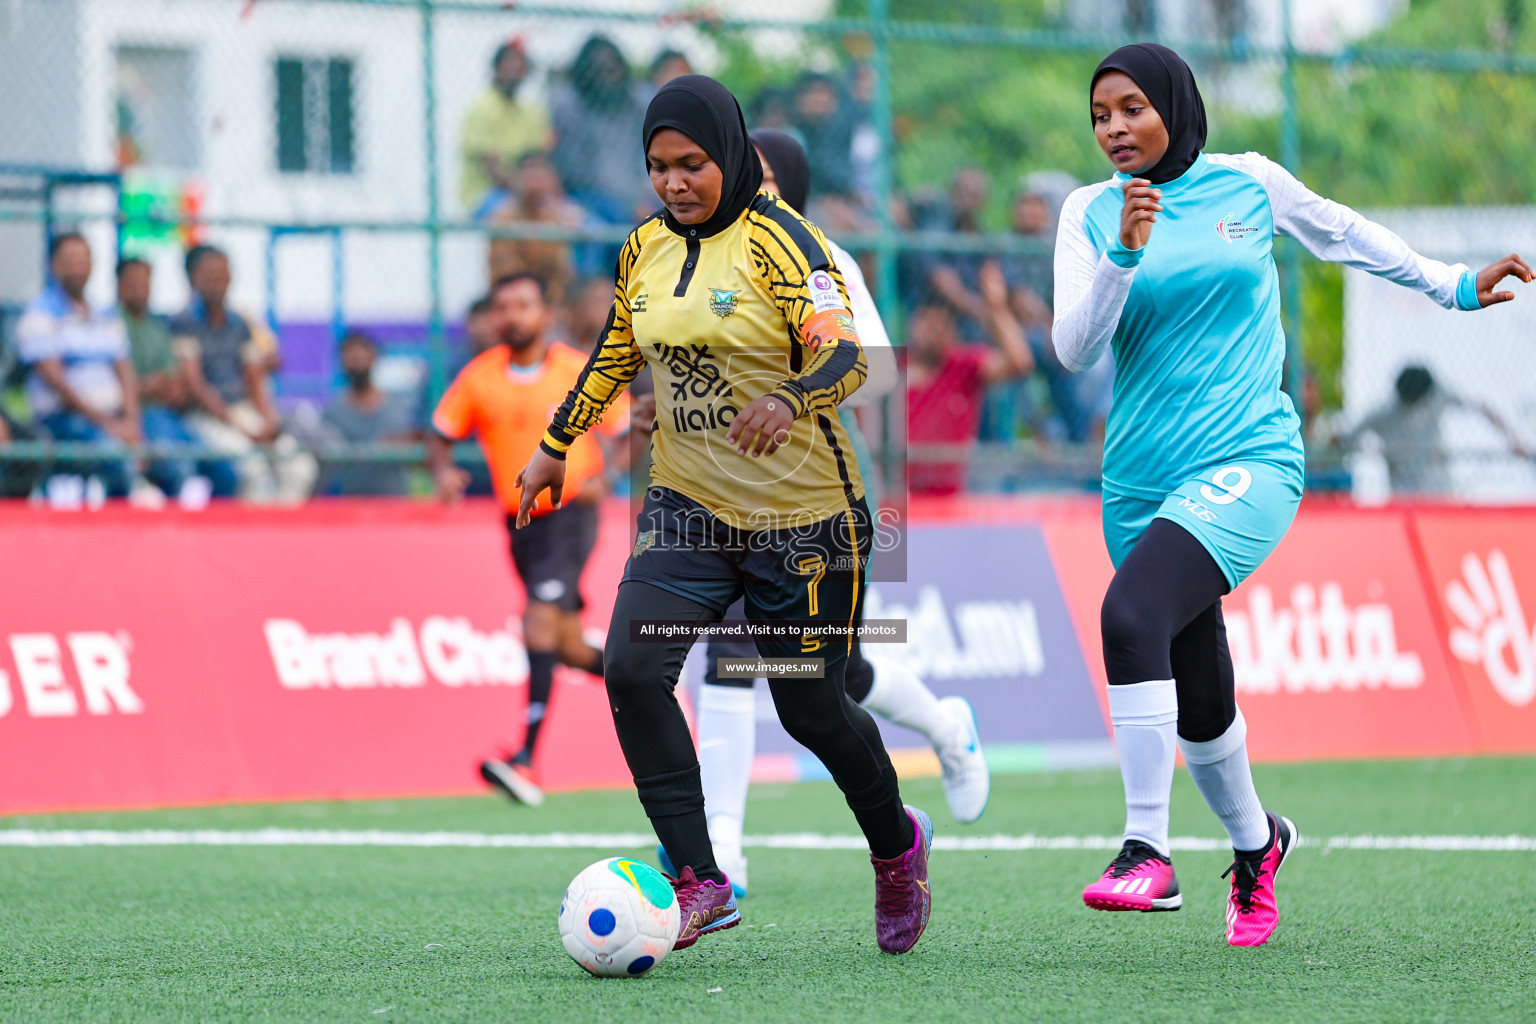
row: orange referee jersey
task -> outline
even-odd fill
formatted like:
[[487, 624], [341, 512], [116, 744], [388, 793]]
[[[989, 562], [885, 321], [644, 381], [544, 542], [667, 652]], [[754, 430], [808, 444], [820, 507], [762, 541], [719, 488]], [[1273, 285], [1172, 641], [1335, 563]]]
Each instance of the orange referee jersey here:
[[[433, 414], [433, 427], [446, 437], [459, 441], [475, 433], [489, 465], [497, 498], [508, 512], [517, 511], [521, 492], [515, 481], [529, 461], [556, 409], [571, 391], [588, 359], [567, 345], [551, 343], [542, 362], [527, 368], [513, 364], [508, 346], [496, 345], [466, 364], [445, 394]], [[584, 435], [567, 453], [563, 501], [574, 500], [584, 482], [602, 473], [605, 464], [597, 439]], [[627, 394], [607, 410], [597, 429], [610, 436], [620, 436], [628, 430], [630, 409]], [[553, 511], [548, 494], [543, 494], [532, 511], [535, 516]]]

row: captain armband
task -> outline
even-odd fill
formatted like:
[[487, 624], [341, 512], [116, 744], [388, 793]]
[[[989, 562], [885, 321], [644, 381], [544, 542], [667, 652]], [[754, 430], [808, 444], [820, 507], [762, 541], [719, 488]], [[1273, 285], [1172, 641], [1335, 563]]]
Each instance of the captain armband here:
[[829, 340], [850, 342], [855, 345], [859, 344], [858, 335], [852, 315], [845, 307], [840, 307], [815, 312], [805, 323], [802, 328], [802, 336], [808, 346], [813, 352], [817, 351], [822, 343]]

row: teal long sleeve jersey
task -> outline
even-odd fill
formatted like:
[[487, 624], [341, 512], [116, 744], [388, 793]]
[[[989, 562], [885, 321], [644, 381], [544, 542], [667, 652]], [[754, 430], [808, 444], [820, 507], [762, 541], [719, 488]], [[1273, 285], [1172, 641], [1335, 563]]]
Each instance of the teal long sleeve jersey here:
[[1450, 266], [1418, 255], [1397, 235], [1346, 207], [1318, 196], [1278, 165], [1257, 153], [1236, 155], [1204, 154], [1180, 177], [1161, 185], [1163, 207], [1143, 248], [1129, 251], [1119, 241], [1125, 174], [1074, 191], [1062, 209], [1055, 255], [1055, 348], [1064, 366], [1077, 371], [1095, 363], [1107, 343], [1114, 347], [1116, 377], [1106, 436], [1102, 485], [1109, 494], [1155, 501], [1223, 463], [1259, 459], [1303, 474], [1303, 454], [1298, 417], [1281, 384], [1285, 350], [1273, 240], [1277, 233], [1295, 238], [1316, 257], [1356, 267], [1418, 291], [1449, 309], [1479, 309], [1474, 275], [1463, 265]]

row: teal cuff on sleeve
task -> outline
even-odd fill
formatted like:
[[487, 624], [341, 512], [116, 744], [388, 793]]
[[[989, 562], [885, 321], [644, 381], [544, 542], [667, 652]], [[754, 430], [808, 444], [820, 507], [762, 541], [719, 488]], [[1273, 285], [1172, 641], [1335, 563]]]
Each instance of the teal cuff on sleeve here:
[[1475, 274], [1470, 270], [1463, 273], [1458, 283], [1455, 298], [1458, 309], [1465, 311], [1476, 310], [1482, 308], [1478, 298]]
[[1136, 267], [1144, 256], [1145, 246], [1139, 249], [1127, 249], [1122, 245], [1117, 237], [1106, 253], [1109, 259], [1118, 266], [1128, 269]]

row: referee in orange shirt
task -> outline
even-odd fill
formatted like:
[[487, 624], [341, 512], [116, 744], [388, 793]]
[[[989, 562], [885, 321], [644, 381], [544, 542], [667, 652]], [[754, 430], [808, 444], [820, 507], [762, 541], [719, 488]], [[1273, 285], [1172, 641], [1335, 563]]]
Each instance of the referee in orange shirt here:
[[556, 663], [603, 675], [603, 652], [585, 642], [579, 615], [584, 603], [578, 589], [579, 579], [597, 539], [598, 501], [608, 492], [604, 461], [626, 466], [629, 447], [620, 441], [629, 425], [629, 404], [611, 406], [595, 433], [582, 438], [567, 456], [567, 484], [562, 508], [552, 509], [547, 496], [536, 504], [529, 528], [513, 530], [521, 496], [516, 477], [535, 451], [554, 411], [575, 385], [587, 357], [547, 337], [553, 318], [544, 282], [536, 273], [520, 272], [497, 280], [490, 293], [490, 318], [498, 343], [465, 366], [438, 404], [428, 437], [428, 460], [440, 499], [451, 504], [462, 499], [469, 475], [452, 463], [452, 442], [476, 435], [489, 465], [496, 495], [505, 511], [513, 564], [526, 592], [523, 632], [530, 668], [526, 731], [522, 749], [508, 761], [482, 761], [481, 776], [518, 802], [538, 806], [544, 798], [531, 773], [535, 747], [549, 699]]

